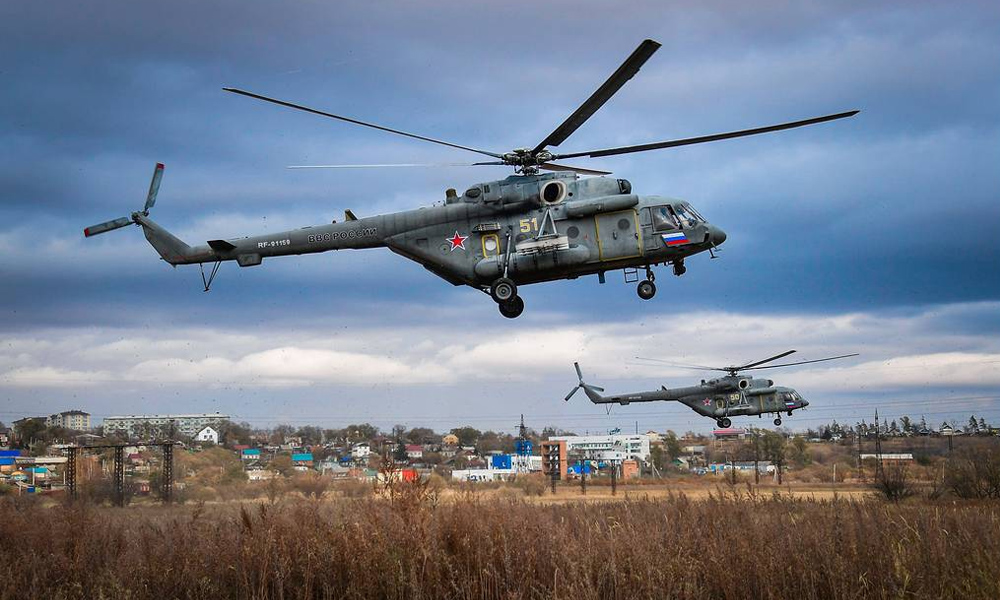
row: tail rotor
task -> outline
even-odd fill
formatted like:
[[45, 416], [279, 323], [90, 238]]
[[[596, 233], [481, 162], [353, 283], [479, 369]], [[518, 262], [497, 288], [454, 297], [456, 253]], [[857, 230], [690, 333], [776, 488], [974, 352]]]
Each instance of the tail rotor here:
[[[134, 218], [129, 216], [125, 216], [85, 228], [84, 231], [85, 237], [90, 237], [127, 226], [136, 222]], [[160, 185], [164, 168], [163, 163], [157, 163], [144, 207], [142, 213], [144, 215], [148, 215], [150, 209], [154, 206]]]
[[581, 369], [578, 362], [574, 362], [574, 366], [578, 376], [578, 385], [573, 388], [566, 396], [563, 400], [568, 401], [575, 395], [578, 390], [583, 389], [585, 392], [590, 391], [603, 392], [604, 388], [587, 384], [583, 380], [582, 370]]

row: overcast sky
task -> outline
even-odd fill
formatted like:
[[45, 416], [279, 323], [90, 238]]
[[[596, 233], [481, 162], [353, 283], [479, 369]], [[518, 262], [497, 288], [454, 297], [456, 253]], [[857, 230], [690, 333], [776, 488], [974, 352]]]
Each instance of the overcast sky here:
[[[713, 365], [749, 361], [794, 348], [802, 359], [859, 351], [857, 359], [766, 373], [780, 384], [795, 386], [812, 404], [785, 423], [799, 429], [833, 420], [852, 423], [872, 413], [967, 421], [970, 412], [1000, 422], [1000, 8], [995, 2], [698, 3], [557, 1], [539, 4], [446, 2], [233, 2], [53, 4], [9, 0], [0, 9], [0, 421], [80, 407], [99, 417], [120, 413], [223, 412], [261, 427], [285, 422], [340, 426], [359, 421], [446, 429], [463, 424], [510, 431], [523, 411], [529, 426], [556, 425], [582, 432], [611, 429], [708, 430], [713, 423], [671, 404], [604, 408], [562, 398], [575, 382], [572, 363], [579, 359], [589, 380], [616, 392], [695, 383], [699, 372], [635, 365], [634, 355]], [[446, 189], [505, 177], [506, 167], [294, 172], [290, 164], [469, 161], [473, 155], [291, 111], [222, 92], [229, 85], [467, 145], [499, 151], [536, 144], [582, 102], [646, 36], [664, 44], [633, 80], [558, 150], [569, 151], [706, 134], [861, 108], [854, 119], [746, 139], [583, 162], [630, 180], [636, 193], [684, 197], [730, 236], [718, 260], [695, 256], [681, 279], [660, 270], [658, 297], [644, 303], [618, 274], [524, 287], [525, 314], [510, 322], [477, 290], [453, 287], [386, 249], [273, 259], [249, 270], [225, 263], [211, 292], [203, 293], [197, 266], [169, 268], [132, 227], [85, 241], [82, 228], [141, 208], [155, 162], [167, 163], [153, 218], [190, 243], [328, 222], [350, 208], [361, 216], [439, 203]]]

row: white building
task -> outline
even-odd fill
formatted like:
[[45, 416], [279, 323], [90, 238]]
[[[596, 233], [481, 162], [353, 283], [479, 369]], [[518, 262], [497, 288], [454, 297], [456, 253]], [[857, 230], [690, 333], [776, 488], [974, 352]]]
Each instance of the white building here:
[[353, 446], [351, 452], [352, 458], [358, 460], [362, 460], [367, 458], [371, 453], [370, 447], [368, 443], [360, 443]]
[[46, 418], [46, 425], [52, 427], [59, 427], [79, 431], [88, 431], [91, 427], [91, 414], [78, 410], [71, 410], [51, 415]]
[[571, 436], [552, 436], [549, 441], [564, 441], [566, 445], [566, 450], [568, 454], [578, 453], [594, 459], [619, 460], [623, 458], [634, 458], [642, 462], [647, 462], [650, 454], [650, 438], [644, 434], [634, 435]]
[[210, 442], [214, 444], [218, 444], [219, 438], [219, 432], [212, 428], [213, 427], [206, 426], [195, 435], [194, 440], [200, 442]]
[[126, 436], [142, 436], [148, 433], [169, 435], [171, 428], [178, 434], [194, 437], [207, 426], [216, 426], [219, 422], [230, 419], [229, 415], [218, 413], [163, 415], [135, 415], [106, 417], [103, 421], [104, 434], [122, 433]]

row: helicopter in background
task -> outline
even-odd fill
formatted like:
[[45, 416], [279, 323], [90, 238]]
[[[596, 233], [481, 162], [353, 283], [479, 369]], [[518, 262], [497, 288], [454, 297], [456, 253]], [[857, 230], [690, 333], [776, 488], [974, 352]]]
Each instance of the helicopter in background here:
[[725, 372], [725, 376], [709, 380], [702, 380], [699, 385], [676, 388], [661, 386], [659, 390], [603, 396], [604, 388], [585, 383], [579, 363], [574, 363], [579, 382], [564, 399], [568, 402], [580, 388], [594, 404], [618, 404], [623, 406], [636, 402], [673, 401], [686, 405], [698, 414], [715, 420], [718, 427], [724, 429], [732, 426], [731, 417], [776, 414], [773, 422], [776, 427], [782, 424], [782, 412], [792, 417], [793, 411], [803, 409], [810, 404], [794, 389], [776, 385], [772, 379], [755, 379], [750, 376], [740, 376], [743, 371], [778, 368], [836, 360], [856, 356], [856, 353], [811, 360], [771, 365], [766, 364], [793, 354], [797, 350], [790, 350], [771, 357], [737, 366], [715, 367], [696, 365], [681, 365], [661, 360], [637, 357], [642, 360], [693, 369]]
[[[626, 282], [637, 283], [637, 294], [646, 301], [656, 295], [654, 265], [670, 264], [675, 275], [686, 273], [685, 259], [703, 252], [711, 253], [727, 239], [724, 230], [708, 222], [689, 202], [656, 195], [636, 195], [630, 181], [605, 177], [609, 172], [555, 162], [566, 159], [604, 157], [737, 138], [811, 125], [855, 116], [857, 110], [751, 129], [682, 139], [562, 154], [553, 152], [618, 91], [661, 46], [647, 38], [575, 112], [535, 146], [502, 153], [478, 149], [350, 118], [235, 88], [223, 88], [235, 94], [377, 130], [484, 155], [492, 159], [467, 165], [513, 166], [515, 174], [504, 179], [471, 185], [462, 195], [449, 188], [443, 205], [360, 218], [347, 209], [343, 221], [235, 239], [215, 239], [190, 247], [148, 217], [158, 193], [164, 167], [158, 162], [143, 210], [84, 229], [87, 238], [132, 224], [142, 227], [145, 236], [164, 261], [172, 265], [199, 264], [205, 291], [209, 291], [223, 261], [236, 261], [240, 267], [260, 266], [265, 258], [349, 249], [385, 248], [420, 265], [453, 285], [468, 285], [491, 295], [504, 317], [515, 318], [525, 309], [518, 286], [596, 274], [602, 284], [608, 271], [624, 270]], [[349, 168], [435, 165], [311, 165], [292, 168]], [[212, 266], [206, 278], [205, 265]]]

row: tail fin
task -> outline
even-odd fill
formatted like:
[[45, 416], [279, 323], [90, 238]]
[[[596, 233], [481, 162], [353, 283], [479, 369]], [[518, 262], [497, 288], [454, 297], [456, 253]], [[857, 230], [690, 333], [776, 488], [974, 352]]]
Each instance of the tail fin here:
[[134, 213], [133, 217], [136, 223], [142, 226], [144, 235], [150, 244], [166, 262], [174, 265], [186, 262], [186, 258], [191, 252], [191, 247], [165, 229], [154, 222], [142, 213]]

